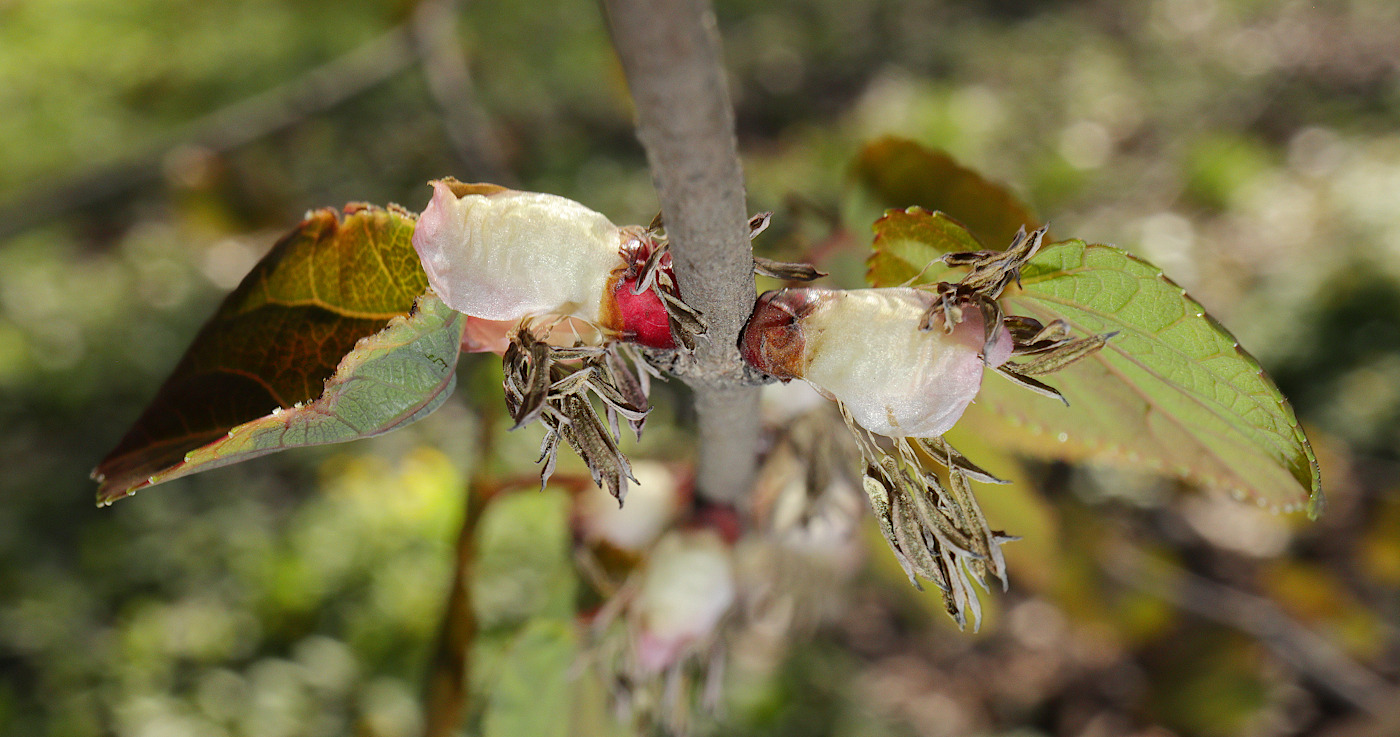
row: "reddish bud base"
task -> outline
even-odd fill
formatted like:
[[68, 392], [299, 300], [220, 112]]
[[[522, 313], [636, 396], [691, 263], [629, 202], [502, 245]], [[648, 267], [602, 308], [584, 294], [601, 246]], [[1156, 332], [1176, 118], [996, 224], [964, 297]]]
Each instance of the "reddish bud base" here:
[[615, 293], [617, 306], [621, 317], [626, 340], [650, 348], [672, 349], [676, 347], [665, 308], [661, 299], [654, 290], [649, 289], [639, 294], [631, 293], [636, 285], [635, 278], [618, 280]]

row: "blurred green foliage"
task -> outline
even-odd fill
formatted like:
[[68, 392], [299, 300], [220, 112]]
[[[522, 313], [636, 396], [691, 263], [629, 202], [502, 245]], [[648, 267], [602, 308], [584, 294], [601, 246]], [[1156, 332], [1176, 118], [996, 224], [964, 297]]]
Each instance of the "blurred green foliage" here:
[[[733, 667], [737, 693], [723, 729], [737, 734], [1320, 735], [1394, 708], [1400, 637], [1400, 513], [1393, 482], [1400, 426], [1400, 347], [1394, 335], [1400, 294], [1400, 95], [1393, 39], [1400, 38], [1400, 6], [1386, 0], [1339, 2], [1192, 0], [1075, 3], [722, 0], [716, 8], [732, 80], [752, 209], [778, 212], [760, 247], [780, 257], [818, 259], [846, 286], [858, 285], [875, 208], [851, 194], [847, 167], [862, 143], [886, 133], [912, 138], [1017, 189], [1058, 232], [1121, 245], [1156, 262], [1218, 316], [1279, 380], [1317, 444], [1331, 511], [1314, 525], [1188, 494], [1131, 473], [1027, 464], [988, 449], [962, 449], [1017, 486], [979, 489], [993, 524], [1028, 538], [1007, 547], [1013, 590], [988, 596], [989, 622], [978, 636], [953, 632], [933, 595], [912, 592], [881, 545], [870, 550], [866, 573], [839, 586], [841, 606], [791, 646], [755, 650]], [[421, 690], [451, 575], [468, 474], [529, 474], [539, 434], [508, 434], [478, 463], [479, 411], [497, 412], [489, 361], [466, 361], [458, 401], [406, 431], [353, 445], [298, 451], [189, 478], [97, 511], [86, 473], [138, 413], [220, 298], [305, 209], [359, 200], [422, 207], [431, 177], [474, 177], [448, 139], [442, 109], [416, 63], [348, 100], [230, 150], [190, 144], [187, 125], [302, 75], [412, 20], [412, 2], [0, 0], [0, 214], [24, 225], [0, 246], [0, 735], [413, 735], [422, 727]], [[596, 3], [562, 0], [548, 4], [464, 2], [458, 31], [490, 137], [524, 187], [571, 196], [623, 222], [647, 222], [657, 209], [620, 74]], [[480, 660], [554, 671], [580, 631], [568, 626], [567, 516], [554, 492], [510, 501], [526, 526], [499, 529], [500, 550], [529, 549], [542, 573], [491, 572], [517, 591], [494, 594]], [[1360, 687], [1283, 656], [1289, 643], [1200, 614], [1199, 579], [1221, 582], [1316, 633], [1369, 680]], [[662, 397], [640, 454], [685, 459], [687, 408]], [[113, 190], [90, 202], [64, 187], [96, 171]], [[578, 681], [575, 703], [598, 702], [602, 688]], [[150, 162], [148, 177], [110, 164]]]

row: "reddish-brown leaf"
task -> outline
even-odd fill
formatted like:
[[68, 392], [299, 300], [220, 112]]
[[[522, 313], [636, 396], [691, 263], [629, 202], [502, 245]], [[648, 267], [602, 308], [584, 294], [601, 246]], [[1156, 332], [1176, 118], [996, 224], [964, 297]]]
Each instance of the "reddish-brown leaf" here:
[[318, 399], [339, 364], [362, 338], [381, 332], [393, 318], [409, 313], [416, 298], [427, 290], [427, 280], [411, 243], [414, 217], [405, 211], [354, 204], [346, 207], [342, 219], [333, 208], [314, 211], [294, 230], [278, 242], [230, 294], [200, 332], [146, 410], [92, 474], [99, 483], [99, 501], [108, 502], [155, 482], [154, 475], [184, 462], [187, 453], [221, 439], [239, 425]]
[[1036, 216], [1006, 187], [989, 181], [975, 172], [960, 165], [945, 153], [925, 147], [913, 141], [895, 137], [884, 137], [866, 145], [857, 157], [853, 169], [856, 180], [872, 194], [883, 207], [901, 209], [912, 206], [943, 212], [965, 226], [986, 249], [1000, 250], [1010, 244], [1018, 229], [1023, 226], [1029, 231], [1039, 226]]

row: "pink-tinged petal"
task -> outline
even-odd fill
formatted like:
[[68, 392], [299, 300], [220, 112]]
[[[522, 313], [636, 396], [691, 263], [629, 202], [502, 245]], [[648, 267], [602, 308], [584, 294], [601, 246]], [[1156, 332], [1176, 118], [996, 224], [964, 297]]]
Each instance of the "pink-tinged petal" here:
[[449, 182], [433, 182], [434, 193], [415, 230], [413, 242], [433, 288], [448, 306], [473, 317], [491, 320], [516, 320], [529, 316], [573, 316], [597, 322], [605, 291], [614, 271], [623, 265], [618, 253], [619, 229], [602, 215], [572, 200], [548, 194], [466, 186], [457, 188], [467, 193], [458, 198]]
[[462, 343], [462, 352], [467, 353], [489, 352], [499, 354], [504, 353], [520, 324], [520, 320], [485, 320], [468, 316]]
[[[480, 353], [487, 352], [503, 354], [521, 324], [521, 320], [490, 320], [468, 317], [461, 350], [465, 353]], [[579, 319], [570, 317], [556, 322], [551, 321], [543, 338], [546, 343], [561, 347], [574, 345], [581, 341], [588, 344], [600, 343], [600, 333], [594, 325]]]
[[990, 347], [985, 349], [985, 362], [990, 367], [995, 368], [1004, 364], [1010, 359], [1015, 344], [1010, 333], [1005, 327], [1000, 327], [997, 332]]
[[444, 181], [433, 181], [433, 197], [418, 219], [411, 239], [428, 276], [429, 282], [442, 300], [449, 306], [460, 311], [459, 285], [451, 277], [454, 255], [452, 245], [462, 239], [462, 219], [457, 212], [458, 198]]

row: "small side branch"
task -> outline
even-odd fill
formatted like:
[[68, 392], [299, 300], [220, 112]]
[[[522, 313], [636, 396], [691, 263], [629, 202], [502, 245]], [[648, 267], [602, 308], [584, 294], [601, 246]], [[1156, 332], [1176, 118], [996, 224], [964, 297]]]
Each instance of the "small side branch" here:
[[1296, 621], [1271, 601], [1205, 578], [1185, 570], [1150, 561], [1140, 550], [1125, 544], [1116, 548], [1105, 560], [1105, 570], [1119, 582], [1162, 599], [1181, 609], [1234, 628], [1256, 639], [1282, 660], [1293, 666], [1335, 697], [1369, 715], [1384, 715], [1398, 703], [1397, 690], [1378, 675], [1352, 659], [1331, 642]]
[[754, 473], [758, 435], [756, 383], [737, 352], [738, 335], [756, 299], [746, 206], [731, 105], [721, 61], [713, 12], [707, 0], [604, 0], [612, 35], [637, 108], [638, 136], [646, 150], [675, 261], [675, 272], [685, 300], [703, 313], [710, 329], [692, 359], [677, 365], [681, 376], [695, 390], [700, 432], [697, 485], [711, 499], [735, 501], [746, 495]]
[[470, 581], [475, 552], [476, 528], [486, 502], [494, 491], [481, 479], [474, 479], [465, 491], [464, 516], [457, 542], [454, 573], [439, 631], [433, 658], [425, 683], [424, 710], [426, 737], [449, 737], [457, 732], [467, 709], [470, 677], [470, 649], [476, 634], [477, 624], [471, 597]]
[[500, 143], [493, 134], [491, 121], [479, 104], [466, 56], [462, 50], [458, 26], [459, 0], [421, 0], [414, 13], [412, 26], [422, 70], [430, 95], [442, 114], [446, 137], [463, 166], [469, 181], [484, 181], [515, 188], [518, 184], [503, 155]]

